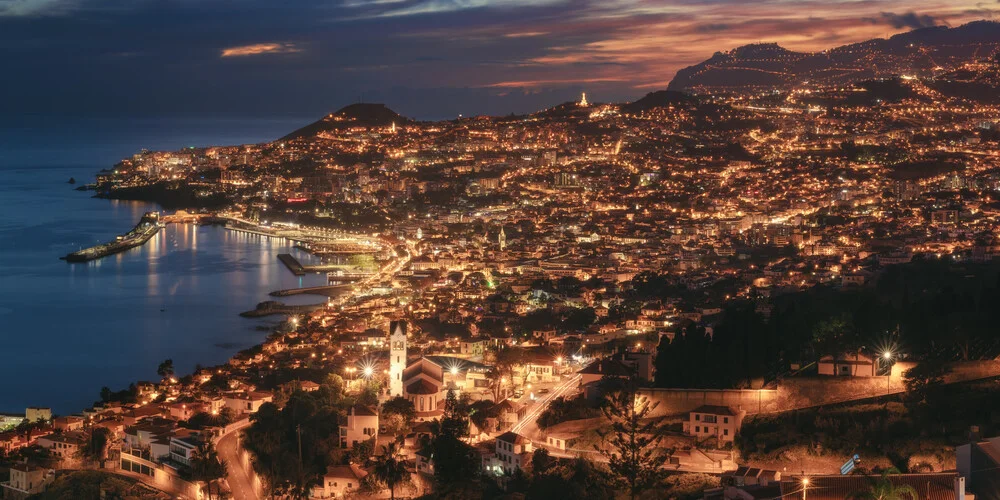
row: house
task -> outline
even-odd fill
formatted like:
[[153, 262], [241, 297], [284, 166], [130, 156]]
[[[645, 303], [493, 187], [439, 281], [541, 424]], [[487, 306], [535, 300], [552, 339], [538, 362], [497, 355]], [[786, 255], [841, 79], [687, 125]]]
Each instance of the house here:
[[500, 428], [506, 428], [512, 426], [521, 420], [526, 415], [526, 406], [518, 403], [509, 399], [505, 399], [493, 407], [491, 413], [496, 416], [497, 421]]
[[225, 396], [225, 403], [227, 407], [233, 410], [238, 414], [245, 414], [256, 413], [263, 404], [273, 401], [273, 397], [270, 393], [264, 392], [250, 392], [248, 393], [241, 393], [229, 394]]
[[495, 447], [494, 469], [497, 474], [511, 474], [518, 469], [524, 469], [524, 465], [530, 460], [530, 455], [533, 450], [532, 442], [527, 438], [516, 433], [508, 431], [496, 438]]
[[845, 353], [837, 356], [829, 355], [821, 357], [818, 363], [818, 375], [839, 376], [870, 377], [875, 376], [875, 363], [873, 358], [857, 352], [855, 353]]
[[348, 411], [345, 424], [339, 427], [340, 444], [343, 448], [356, 446], [360, 442], [368, 441], [373, 438], [377, 439], [379, 423], [378, 414], [368, 407], [361, 405], [354, 405]]
[[52, 421], [52, 412], [50, 408], [44, 407], [27, 407], [24, 418], [31, 422], [38, 422], [39, 420], [47, 422]]
[[9, 481], [0, 483], [0, 498], [21, 500], [33, 495], [44, 492], [48, 486], [55, 480], [55, 471], [27, 464], [13, 464], [9, 470], [10, 476]]
[[632, 368], [639, 379], [648, 382], [652, 382], [654, 374], [654, 354], [650, 352], [636, 350], [622, 353], [616, 356], [623, 364]]
[[966, 479], [966, 489], [978, 499], [993, 500], [1000, 499], [1000, 436], [986, 439], [976, 439], [971, 443], [956, 447], [956, 467], [959, 474]]
[[715, 437], [721, 442], [732, 442], [736, 434], [739, 430], [746, 415], [745, 411], [726, 406], [702, 405], [689, 412], [688, 420], [683, 423], [683, 432], [687, 435], [700, 439]]
[[635, 374], [635, 370], [630, 366], [621, 361], [609, 359], [602, 359], [592, 363], [580, 371], [581, 377], [581, 387], [590, 383], [599, 381], [605, 377], [624, 378], [629, 378]]
[[475, 358], [482, 358], [485, 352], [486, 341], [482, 340], [475, 341], [462, 341], [460, 344], [460, 353], [464, 356]]
[[755, 467], [740, 466], [736, 471], [728, 472], [721, 475], [722, 483], [728, 485], [741, 487], [746, 486], [766, 486], [779, 483], [781, 479], [781, 473], [776, 471], [763, 469]]
[[322, 484], [313, 487], [309, 499], [340, 499], [345, 498], [360, 489], [362, 481], [369, 473], [354, 463], [344, 466], [329, 466], [322, 479]]
[[72, 415], [67, 416], [60, 416], [53, 419], [53, 428], [64, 431], [73, 431], [82, 430], [84, 423], [83, 417]]
[[170, 439], [173, 435], [176, 424], [170, 421], [155, 421], [151, 420], [125, 429], [122, 449], [143, 456], [148, 460], [155, 461], [169, 457], [170, 453]]
[[188, 420], [196, 414], [202, 412], [207, 412], [207, 407], [201, 403], [172, 403], [167, 408], [170, 416], [176, 420]]
[[424, 474], [433, 475], [434, 473], [434, 465], [432, 451], [429, 449], [422, 449], [416, 452], [415, 461], [415, 466], [416, 472]]
[[546, 436], [546, 444], [548, 447], [563, 451], [567, 449], [569, 441], [579, 437], [578, 434], [568, 433], [553, 433]]
[[[871, 488], [871, 478], [858, 474], [856, 475], [795, 476], [780, 479], [780, 498], [784, 500], [842, 500], [858, 493], [864, 493]], [[888, 475], [888, 480], [895, 485], [907, 485], [916, 490], [919, 500], [966, 500], [965, 480], [955, 472], [942, 472], [940, 473], [905, 474]]]
[[35, 443], [40, 447], [49, 449], [51, 455], [58, 458], [62, 463], [75, 463], [78, 459], [78, 453], [82, 445], [87, 441], [82, 431], [71, 431], [57, 434], [50, 434], [39, 438]]
[[190, 435], [186, 436], [171, 436], [169, 439], [169, 456], [171, 461], [186, 465], [191, 465], [191, 461], [202, 442], [197, 436]]

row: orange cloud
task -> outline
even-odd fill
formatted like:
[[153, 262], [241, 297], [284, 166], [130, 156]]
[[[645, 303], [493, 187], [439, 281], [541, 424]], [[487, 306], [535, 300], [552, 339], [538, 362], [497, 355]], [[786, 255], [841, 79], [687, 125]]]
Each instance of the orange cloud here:
[[283, 54], [301, 52], [301, 49], [291, 43], [261, 43], [248, 45], [226, 48], [221, 51], [221, 57], [242, 57], [267, 54]]

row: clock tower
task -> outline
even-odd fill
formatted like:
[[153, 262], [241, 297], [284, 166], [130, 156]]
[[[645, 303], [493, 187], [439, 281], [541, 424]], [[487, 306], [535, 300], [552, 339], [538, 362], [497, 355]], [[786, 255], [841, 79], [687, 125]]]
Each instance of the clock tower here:
[[389, 372], [390, 380], [389, 386], [390, 390], [390, 396], [394, 397], [403, 395], [403, 388], [402, 375], [407, 363], [406, 346], [407, 339], [406, 334], [406, 322], [401, 320], [390, 322], [390, 368]]

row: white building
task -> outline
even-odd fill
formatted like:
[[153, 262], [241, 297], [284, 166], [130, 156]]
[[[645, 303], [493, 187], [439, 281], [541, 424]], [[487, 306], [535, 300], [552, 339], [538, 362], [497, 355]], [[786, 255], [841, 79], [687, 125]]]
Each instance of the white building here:
[[688, 420], [683, 423], [683, 430], [686, 435], [700, 439], [715, 437], [721, 442], [731, 442], [740, 428], [747, 412], [727, 406], [704, 405], [690, 411]]
[[518, 469], [525, 469], [524, 465], [530, 460], [530, 455], [533, 450], [532, 442], [527, 438], [516, 433], [508, 431], [496, 438], [495, 463], [496, 472], [501, 472], [507, 474], [511, 474]]
[[395, 397], [403, 395], [403, 372], [406, 368], [407, 358], [406, 351], [407, 347], [406, 330], [406, 322], [399, 321], [390, 326], [391, 333], [390, 338], [390, 396]]
[[377, 439], [379, 423], [378, 415], [368, 407], [361, 405], [354, 405], [349, 410], [346, 419], [346, 424], [339, 426], [340, 439], [341, 447], [355, 447], [359, 442], [363, 442], [373, 438]]

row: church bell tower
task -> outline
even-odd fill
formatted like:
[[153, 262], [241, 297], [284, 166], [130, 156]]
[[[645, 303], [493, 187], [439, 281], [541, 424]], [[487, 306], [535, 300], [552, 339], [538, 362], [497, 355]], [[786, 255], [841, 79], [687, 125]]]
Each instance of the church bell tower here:
[[406, 334], [406, 325], [405, 321], [395, 321], [390, 323], [390, 368], [389, 372], [390, 380], [389, 386], [390, 390], [390, 396], [394, 397], [403, 395], [403, 388], [402, 375], [407, 363], [406, 346], [407, 339]]

